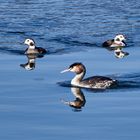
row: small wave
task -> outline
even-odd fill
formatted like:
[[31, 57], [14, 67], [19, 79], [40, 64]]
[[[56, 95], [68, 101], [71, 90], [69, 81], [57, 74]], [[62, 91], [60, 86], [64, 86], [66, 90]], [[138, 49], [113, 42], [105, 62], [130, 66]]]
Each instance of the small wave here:
[[118, 84], [117, 88], [120, 89], [129, 89], [136, 88], [140, 88], [140, 82], [128, 81], [119, 81]]
[[52, 41], [64, 44], [69, 45], [76, 46], [80, 46], [93, 47], [98, 47], [98, 45], [94, 43], [87, 42], [83, 42], [76, 40], [72, 39], [74, 38], [68, 37], [60, 37], [56, 38], [53, 38], [48, 41]]
[[5, 33], [9, 34], [13, 34], [16, 35], [14, 34], [22, 35], [26, 35], [26, 32], [20, 31], [8, 31]]
[[0, 47], [0, 52], [3, 53], [13, 54], [18, 55], [23, 55], [24, 53], [24, 51], [22, 50], [12, 49], [8, 47]]
[[121, 89], [125, 89], [126, 87], [126, 89], [130, 88], [128, 89], [133, 88], [140, 88], [140, 73], [130, 73], [132, 74], [127, 74], [121, 75], [115, 78], [118, 79], [118, 87], [117, 88]]

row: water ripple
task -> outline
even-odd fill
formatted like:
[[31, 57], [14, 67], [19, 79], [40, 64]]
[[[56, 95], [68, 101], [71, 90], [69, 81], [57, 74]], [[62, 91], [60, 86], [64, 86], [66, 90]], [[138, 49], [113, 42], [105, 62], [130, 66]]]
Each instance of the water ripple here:
[[[122, 90], [126, 89], [128, 92], [128, 88], [129, 90], [138, 89], [140, 88], [140, 73], [131, 73], [133, 74], [128, 74], [117, 76], [113, 75], [115, 76], [111, 76], [114, 77], [118, 82], [117, 86], [114, 87], [110, 89], [106, 89], [109, 90], [113, 90], [117, 89], [118, 90]], [[70, 83], [70, 81], [64, 81], [62, 82], [58, 82], [57, 84], [64, 87], [73, 87]], [[103, 92], [106, 90], [102, 89], [90, 89], [84, 88], [82, 89], [86, 89], [93, 92]]]

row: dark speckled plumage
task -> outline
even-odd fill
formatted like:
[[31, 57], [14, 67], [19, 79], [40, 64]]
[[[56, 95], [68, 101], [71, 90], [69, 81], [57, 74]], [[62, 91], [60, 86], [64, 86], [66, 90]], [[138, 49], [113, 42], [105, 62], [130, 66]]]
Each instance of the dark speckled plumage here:
[[91, 88], [93, 87], [98, 88], [103, 88], [112, 87], [116, 85], [117, 83], [117, 81], [115, 80], [113, 80], [110, 78], [102, 76], [92, 76], [94, 77], [90, 77], [83, 80], [82, 81], [83, 84], [88, 84], [92, 87]]

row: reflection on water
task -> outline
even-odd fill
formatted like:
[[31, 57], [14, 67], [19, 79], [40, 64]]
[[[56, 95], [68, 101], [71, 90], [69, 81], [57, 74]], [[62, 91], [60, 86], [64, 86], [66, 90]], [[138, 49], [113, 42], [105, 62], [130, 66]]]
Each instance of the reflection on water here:
[[19, 65], [27, 70], [34, 70], [36, 65], [36, 58], [42, 58], [43, 56], [43, 55], [29, 54], [26, 55], [28, 59], [27, 63], [23, 64], [21, 64]]
[[109, 48], [103, 47], [105, 48], [109, 51], [113, 51], [114, 52], [114, 56], [117, 58], [121, 59], [129, 55], [129, 53], [125, 51], [124, 52], [122, 47]]
[[122, 47], [117, 47], [116, 49], [115, 47], [114, 54], [116, 58], [123, 58], [129, 55], [129, 53], [128, 52], [124, 52], [122, 49]]
[[124, 47], [119, 47], [121, 46], [117, 47], [103, 47], [109, 51], [113, 51], [114, 52], [114, 56], [117, 58], [121, 58], [120, 59], [125, 57], [129, 55], [129, 53], [125, 51], [123, 51]]
[[68, 101], [62, 100], [63, 103], [70, 106], [70, 107], [74, 108], [74, 111], [81, 111], [82, 107], [84, 107], [84, 106], [86, 102], [85, 96], [84, 95], [81, 89], [82, 88], [75, 87], [71, 87], [71, 91], [75, 97], [75, 100], [71, 101]]

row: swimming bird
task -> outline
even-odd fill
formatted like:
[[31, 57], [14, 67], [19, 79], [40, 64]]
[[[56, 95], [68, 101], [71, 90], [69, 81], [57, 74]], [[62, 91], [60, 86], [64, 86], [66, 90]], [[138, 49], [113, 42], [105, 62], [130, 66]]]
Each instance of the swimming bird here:
[[102, 45], [104, 47], [112, 49], [116, 47], [122, 47], [126, 46], [125, 40], [127, 39], [123, 36], [125, 35], [120, 35], [122, 34], [118, 35], [113, 39], [105, 41]]
[[35, 46], [35, 41], [32, 39], [26, 39], [24, 43], [24, 44], [28, 45], [28, 47], [25, 51], [25, 54], [36, 54], [41, 55], [42, 53], [42, 55], [46, 53], [47, 52], [44, 48], [38, 47]]
[[129, 55], [129, 53], [127, 52], [122, 51], [122, 48], [118, 47], [118, 48], [114, 50], [114, 55], [118, 58], [122, 58]]
[[117, 85], [117, 81], [107, 77], [101, 76], [95, 76], [87, 78], [83, 80], [84, 76], [85, 76], [86, 70], [85, 66], [81, 63], [77, 62], [78, 63], [74, 63], [70, 65], [68, 69], [61, 71], [61, 73], [68, 72], [68, 71], [76, 73], [76, 75], [71, 81], [71, 85], [79, 87], [89, 88], [100, 89], [104, 89], [112, 87], [116, 85]]

